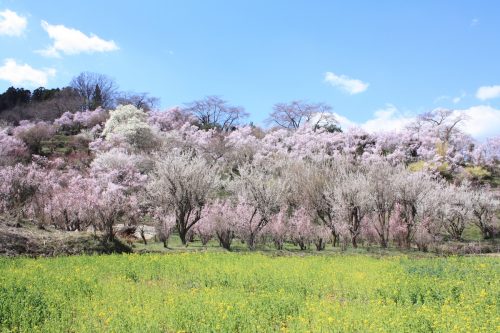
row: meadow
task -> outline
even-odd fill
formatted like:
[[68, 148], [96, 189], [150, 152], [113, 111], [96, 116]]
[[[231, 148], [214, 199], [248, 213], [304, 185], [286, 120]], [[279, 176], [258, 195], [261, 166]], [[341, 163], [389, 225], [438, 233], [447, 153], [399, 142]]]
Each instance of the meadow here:
[[498, 257], [476, 256], [452, 257], [418, 257], [410, 255], [328, 254], [292, 254], [288, 252], [225, 252], [193, 251], [162, 254], [136, 254], [97, 256], [78, 256], [34, 259], [24, 258], [0, 258], [0, 332], [493, 332], [499, 330], [500, 264]]

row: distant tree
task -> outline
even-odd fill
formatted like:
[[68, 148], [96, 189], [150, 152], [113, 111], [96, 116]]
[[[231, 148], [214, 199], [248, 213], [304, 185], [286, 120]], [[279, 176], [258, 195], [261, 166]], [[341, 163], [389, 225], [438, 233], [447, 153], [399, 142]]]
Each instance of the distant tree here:
[[117, 90], [117, 85], [113, 79], [103, 74], [88, 72], [83, 72], [71, 80], [70, 86], [77, 91], [84, 101], [83, 102], [82, 109], [93, 109], [97, 85], [99, 88], [102, 102], [100, 106], [107, 109], [114, 106]]
[[226, 101], [217, 96], [209, 96], [204, 99], [191, 102], [187, 104], [184, 110], [194, 115], [203, 129], [217, 128], [223, 131], [227, 131], [238, 125], [240, 121], [248, 116], [243, 107], [229, 105]]
[[121, 92], [117, 98], [116, 102], [117, 104], [126, 105], [130, 104], [134, 106], [139, 109], [143, 109], [145, 111], [151, 111], [157, 109], [159, 106], [159, 98], [151, 96], [147, 93]]
[[4, 93], [0, 95], [0, 112], [11, 109], [17, 106], [24, 105], [28, 104], [31, 99], [31, 91], [26, 89], [20, 88], [9, 87]]
[[65, 112], [73, 112], [81, 110], [84, 100], [76, 90], [70, 87], [48, 89], [41, 87], [35, 89], [32, 93], [28, 90], [10, 87], [5, 93], [0, 94], [0, 119], [16, 125], [23, 120], [33, 120], [52, 121], [60, 116]]
[[40, 87], [32, 91], [31, 97], [31, 101], [33, 104], [33, 102], [37, 103], [52, 99], [56, 97], [61, 90], [61, 89], [57, 88], [53, 89], [47, 89], [43, 87]]
[[34, 119], [48, 121], [52, 121], [56, 119], [66, 112], [70, 112], [73, 113], [81, 110], [82, 108], [83, 99], [76, 90], [70, 87], [65, 87], [52, 92], [47, 89], [40, 102], [32, 102], [26, 111], [27, 113], [28, 119]]
[[452, 110], [444, 109], [436, 109], [431, 111], [420, 114], [414, 122], [409, 125], [409, 129], [415, 130], [419, 132], [432, 131], [436, 136], [440, 138], [443, 143], [449, 143], [453, 136], [461, 132], [458, 125], [467, 119], [463, 114], [457, 113]]
[[289, 129], [297, 129], [302, 125], [312, 120], [316, 116], [317, 120], [315, 125], [318, 125], [326, 119], [326, 115], [329, 114], [332, 108], [330, 106], [323, 103], [308, 103], [298, 100], [300, 101], [293, 101], [289, 103], [279, 103], [274, 105], [272, 112], [267, 120], [270, 123], [275, 124], [281, 127]]

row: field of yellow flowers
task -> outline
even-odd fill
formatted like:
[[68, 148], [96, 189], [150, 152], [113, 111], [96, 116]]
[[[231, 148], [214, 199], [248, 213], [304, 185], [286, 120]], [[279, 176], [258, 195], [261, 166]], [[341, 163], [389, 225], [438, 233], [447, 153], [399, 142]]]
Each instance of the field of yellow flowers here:
[[499, 295], [500, 259], [493, 257], [412, 258], [405, 256], [390, 256], [378, 258], [365, 255], [339, 255], [273, 256], [256, 253], [216, 253], [215, 252], [136, 255], [82, 256], [36, 259], [0, 259], [0, 332], [489, 332], [498, 332], [500, 328]]

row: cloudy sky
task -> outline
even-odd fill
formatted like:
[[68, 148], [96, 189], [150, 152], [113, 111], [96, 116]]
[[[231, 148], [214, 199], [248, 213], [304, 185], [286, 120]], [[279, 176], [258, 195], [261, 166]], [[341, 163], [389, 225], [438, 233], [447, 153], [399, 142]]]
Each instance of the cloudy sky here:
[[500, 1], [348, 1], [297, 1], [291, 0], [255, 1], [159, 1], [147, 0], [139, 1], [44, 1], [0, 0], [0, 92], [11, 86], [31, 88], [64, 86], [76, 75], [83, 71], [103, 73], [113, 77], [122, 89], [149, 93], [160, 98], [163, 109], [209, 95], [219, 95], [236, 105], [244, 105], [254, 122], [260, 124], [271, 110], [273, 104], [297, 99], [329, 103], [345, 126], [361, 126], [371, 131], [401, 128], [417, 114], [440, 107], [453, 109], [468, 116], [465, 131], [479, 138], [500, 135]]

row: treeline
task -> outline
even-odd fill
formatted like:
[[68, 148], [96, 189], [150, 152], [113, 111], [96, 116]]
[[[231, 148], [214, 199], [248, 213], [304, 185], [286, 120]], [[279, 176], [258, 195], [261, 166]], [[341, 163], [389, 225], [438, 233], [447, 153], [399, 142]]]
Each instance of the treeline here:
[[17, 125], [21, 121], [25, 120], [36, 121], [47, 121], [52, 122], [66, 112], [75, 112], [89, 110], [94, 110], [100, 107], [107, 109], [112, 108], [119, 104], [131, 104], [148, 111], [158, 105], [158, 99], [150, 96], [146, 93], [123, 92], [119, 91], [117, 83], [111, 78], [103, 74], [84, 72], [72, 79], [67, 87], [49, 89], [40, 87], [32, 91], [22, 88], [9, 87], [4, 93], [0, 94], [0, 121]]

